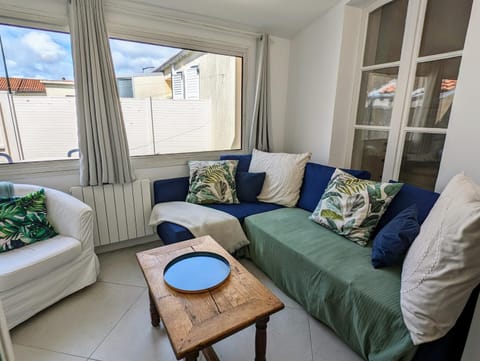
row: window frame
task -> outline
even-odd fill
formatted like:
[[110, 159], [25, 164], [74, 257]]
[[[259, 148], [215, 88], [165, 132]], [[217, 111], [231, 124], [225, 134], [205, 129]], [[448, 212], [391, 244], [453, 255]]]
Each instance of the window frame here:
[[[254, 57], [255, 46], [253, 41], [251, 45], [237, 43], [233, 41], [216, 40], [177, 34], [172, 34], [164, 32], [153, 32], [131, 27], [131, 26], [110, 22], [106, 12], [106, 19], [109, 30], [109, 38], [148, 43], [231, 56], [242, 57], [241, 93], [242, 97], [240, 108], [240, 122], [238, 131], [241, 138], [240, 149], [164, 154], [130, 156], [134, 169], [145, 169], [162, 167], [185, 166], [189, 160], [216, 160], [223, 154], [244, 154], [248, 149], [248, 134], [249, 122], [246, 116], [250, 101], [247, 97], [248, 90], [252, 85], [249, 79], [254, 68], [251, 62]], [[55, 175], [77, 174], [79, 170], [79, 159], [59, 159], [57, 160], [27, 161], [12, 163], [0, 163], [0, 173], [5, 177], [17, 176], [46, 175], [50, 176]], [[23, 19], [12, 10], [12, 16], [0, 16], [0, 23], [14, 26], [34, 28], [42, 30], [70, 33], [69, 25], [57, 18], [42, 14]], [[246, 35], [239, 32], [237, 37], [254, 39], [253, 35]], [[236, 36], [236, 31], [232, 29], [231, 34]]]
[[[382, 176], [382, 181], [388, 181], [399, 177], [402, 164], [402, 159], [406, 138], [408, 133], [448, 134], [448, 128], [421, 128], [408, 126], [409, 115], [411, 102], [411, 95], [414, 87], [417, 64], [438, 60], [443, 60], [458, 57], [462, 57], [464, 49], [450, 52], [426, 56], [420, 56], [420, 50], [428, 0], [409, 1], [406, 15], [404, 36], [403, 37], [401, 53], [399, 61], [367, 66], [363, 65], [368, 26], [369, 13], [395, 0], [377, 0], [362, 9], [360, 25], [360, 33], [357, 54], [355, 61], [355, 77], [353, 81], [353, 97], [350, 110], [350, 118], [347, 139], [346, 160], [347, 166], [351, 166], [353, 157], [354, 136], [357, 129], [383, 131], [389, 132]], [[397, 85], [394, 104], [392, 110], [390, 126], [361, 125], [356, 124], [358, 108], [360, 97], [361, 78], [364, 71], [388, 68], [396, 66], [400, 68], [397, 78]]]
[[242, 99], [240, 107], [240, 125], [241, 147], [238, 149], [206, 151], [181, 153], [144, 155], [130, 156], [132, 161], [137, 160], [139, 164], [145, 165], [145, 167], [154, 166], [158, 166], [159, 161], [162, 165], [185, 165], [188, 160], [216, 159], [223, 154], [242, 154], [248, 149], [246, 117], [246, 103], [248, 78], [248, 74], [247, 70], [249, 58], [249, 48], [238, 46], [237, 44], [194, 39], [189, 39], [167, 34], [151, 33], [130, 28], [127, 29], [118, 25], [112, 26], [108, 38], [164, 46], [169, 46], [183, 49], [238, 57], [242, 58], [242, 77], [240, 87], [241, 87]]

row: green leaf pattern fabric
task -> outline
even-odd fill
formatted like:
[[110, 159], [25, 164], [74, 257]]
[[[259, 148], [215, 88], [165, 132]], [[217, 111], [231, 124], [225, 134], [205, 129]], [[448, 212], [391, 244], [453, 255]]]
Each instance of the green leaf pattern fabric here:
[[16, 197], [9, 199], [0, 199], [0, 252], [4, 252], [21, 247], [56, 236], [57, 233], [47, 219], [47, 213], [45, 192], [43, 189], [30, 193], [22, 197]]
[[392, 200], [404, 184], [398, 183], [384, 183], [359, 179], [339, 169], [337, 169], [334, 173], [320, 201], [310, 219], [331, 230], [353, 241], [362, 246], [366, 246], [378, 222]]
[[189, 190], [186, 201], [191, 203], [202, 204], [222, 203], [231, 204], [239, 203], [236, 192], [235, 176], [238, 163], [238, 160], [225, 160], [223, 161], [191, 161], [188, 163], [190, 170]]

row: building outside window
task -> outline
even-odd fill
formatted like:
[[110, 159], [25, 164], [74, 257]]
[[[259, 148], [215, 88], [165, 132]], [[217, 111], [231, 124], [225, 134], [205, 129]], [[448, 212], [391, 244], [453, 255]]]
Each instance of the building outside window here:
[[[166, 154], [241, 149], [241, 136], [240, 131], [242, 95], [242, 57], [218, 54], [117, 39], [110, 39], [116, 76], [124, 82], [130, 78], [130, 88], [120, 92], [122, 109], [127, 131], [131, 155], [143, 155]], [[127, 60], [120, 53], [122, 49], [128, 49], [131, 53]], [[126, 68], [126, 63], [137, 64], [136, 68]], [[148, 57], [144, 54], [157, 54]]]

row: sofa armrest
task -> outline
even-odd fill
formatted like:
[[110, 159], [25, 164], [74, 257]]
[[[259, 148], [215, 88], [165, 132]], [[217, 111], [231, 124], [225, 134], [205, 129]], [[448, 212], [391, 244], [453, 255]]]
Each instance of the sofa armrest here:
[[154, 193], [154, 203], [156, 204], [161, 202], [178, 201], [185, 201], [188, 193], [189, 185], [189, 177], [180, 177], [182, 178], [177, 178], [158, 180], [153, 183]]
[[47, 217], [57, 232], [62, 235], [71, 237], [79, 240], [82, 245], [82, 249], [93, 247], [93, 212], [90, 207], [74, 197], [61, 191], [45, 188], [47, 207]]

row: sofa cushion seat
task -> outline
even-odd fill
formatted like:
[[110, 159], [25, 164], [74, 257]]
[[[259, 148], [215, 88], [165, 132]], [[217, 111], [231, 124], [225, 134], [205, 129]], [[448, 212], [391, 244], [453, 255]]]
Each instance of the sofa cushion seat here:
[[81, 254], [82, 248], [79, 240], [69, 237], [58, 235], [52, 238], [1, 254], [0, 257], [0, 292], [10, 289], [23, 284], [31, 280], [42, 276], [50, 272], [76, 258]]
[[245, 230], [251, 243], [249, 247], [251, 258], [275, 283], [305, 307], [308, 312], [329, 326], [354, 350], [366, 359], [373, 360], [410, 360], [416, 351], [403, 321], [400, 306], [400, 267], [376, 270], [370, 265], [371, 247], [361, 247], [321, 226], [309, 220], [309, 212], [299, 208], [284, 208], [278, 210], [251, 216], [245, 219]]
[[[228, 213], [239, 219], [242, 224], [245, 217], [256, 214], [282, 208], [282, 206], [274, 204], [257, 202], [257, 203], [224, 204], [215, 204], [203, 205], [205, 206]], [[169, 222], [164, 222], [157, 226], [157, 232], [159, 236], [165, 244], [170, 244], [194, 238], [193, 234], [186, 228], [177, 224]]]

